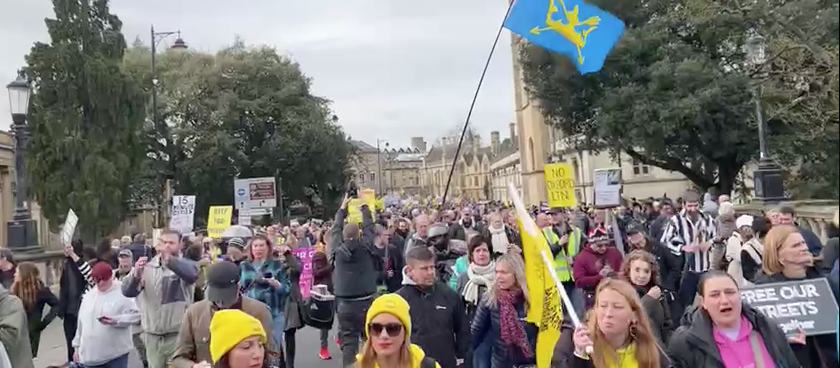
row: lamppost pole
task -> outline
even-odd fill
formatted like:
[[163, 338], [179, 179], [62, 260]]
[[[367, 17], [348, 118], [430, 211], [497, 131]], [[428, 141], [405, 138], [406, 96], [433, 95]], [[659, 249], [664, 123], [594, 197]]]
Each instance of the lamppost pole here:
[[18, 252], [39, 251], [36, 221], [32, 220], [28, 200], [28, 190], [25, 160], [25, 154], [28, 142], [27, 119], [31, 90], [29, 84], [24, 80], [23, 76], [19, 74], [17, 79], [7, 85], [11, 112], [13, 124], [15, 148], [15, 210], [11, 221], [7, 223], [8, 246]]
[[377, 191], [381, 195], [385, 195], [382, 192], [382, 163], [381, 154], [380, 143], [385, 143], [386, 150], [389, 146], [387, 141], [380, 139], [376, 139], [377, 159], [377, 166], [378, 170], [377, 179]]
[[[755, 102], [756, 116], [759, 137], [759, 162], [758, 167], [754, 172], [755, 199], [760, 202], [769, 203], [776, 203], [786, 200], [784, 184], [783, 170], [770, 156], [767, 139], [767, 123], [762, 102], [762, 88], [760, 80], [754, 80], [752, 91]], [[755, 32], [747, 40], [747, 56], [751, 64], [757, 68], [762, 68], [765, 62], [765, 38]]]
[[[156, 131], [156, 138], [160, 139], [165, 137], [159, 136], [164, 128], [160, 125], [157, 106], [157, 87], [158, 81], [156, 71], [156, 62], [157, 44], [167, 37], [173, 35], [178, 35], [171, 48], [174, 49], [187, 49], [187, 45], [180, 36], [180, 31], [156, 32], [153, 25], [150, 27], [151, 61], [151, 104], [153, 125]], [[159, 189], [159, 196], [157, 206], [157, 227], [161, 228], [165, 226], [164, 217], [164, 205], [167, 201], [165, 188], [167, 179], [162, 166], [156, 170]], [[170, 148], [167, 145], [166, 149]]]

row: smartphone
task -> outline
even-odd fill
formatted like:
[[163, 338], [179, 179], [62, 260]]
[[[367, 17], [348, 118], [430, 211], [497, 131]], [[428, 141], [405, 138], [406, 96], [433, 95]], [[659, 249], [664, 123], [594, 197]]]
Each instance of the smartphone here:
[[263, 278], [268, 279], [269, 279], [273, 278], [273, 274], [270, 272], [266, 272], [263, 274]]

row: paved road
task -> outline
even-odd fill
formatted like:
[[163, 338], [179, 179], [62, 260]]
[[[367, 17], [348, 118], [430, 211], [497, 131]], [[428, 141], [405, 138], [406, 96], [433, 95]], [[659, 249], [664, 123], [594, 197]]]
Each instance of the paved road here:
[[[332, 339], [333, 331], [330, 338], [330, 349], [333, 359], [326, 361], [321, 360], [317, 355], [320, 347], [319, 332], [311, 328], [306, 328], [297, 332], [297, 348], [296, 367], [303, 368], [335, 368], [340, 366], [340, 355], [337, 347]], [[35, 368], [45, 368], [62, 364], [66, 358], [66, 351], [61, 319], [57, 319], [42, 333], [38, 356], [35, 360]], [[143, 368], [136, 353], [132, 352], [129, 368]]]

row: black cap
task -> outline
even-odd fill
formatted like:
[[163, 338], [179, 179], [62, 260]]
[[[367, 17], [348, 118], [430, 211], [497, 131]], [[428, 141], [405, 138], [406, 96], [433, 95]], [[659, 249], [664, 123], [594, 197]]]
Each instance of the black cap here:
[[226, 304], [236, 299], [238, 295], [240, 276], [240, 268], [233, 262], [223, 261], [210, 265], [207, 270], [207, 299], [214, 302]]
[[245, 241], [243, 238], [239, 237], [233, 237], [235, 238], [231, 238], [228, 242], [228, 246], [232, 246], [241, 249], [239, 250], [244, 250], [245, 246]]

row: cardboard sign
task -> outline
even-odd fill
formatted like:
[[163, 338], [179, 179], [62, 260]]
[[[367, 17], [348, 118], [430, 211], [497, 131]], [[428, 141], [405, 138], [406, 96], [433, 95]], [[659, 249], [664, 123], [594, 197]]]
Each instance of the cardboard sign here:
[[577, 205], [574, 188], [575, 186], [574, 177], [574, 173], [570, 165], [566, 163], [552, 163], [544, 165], [547, 194], [550, 207], [573, 207]]
[[835, 333], [837, 329], [836, 319], [838, 312], [837, 302], [826, 278], [818, 278], [808, 280], [758, 285], [747, 288], [741, 290], [742, 300], [762, 312], [766, 317], [780, 326], [785, 334], [792, 335], [797, 333], [798, 328], [802, 328], [808, 336]]
[[170, 219], [169, 228], [176, 230], [183, 234], [193, 231], [194, 226], [194, 218], [196, 202], [196, 195], [174, 195], [172, 199], [171, 217]]
[[65, 222], [62, 228], [61, 235], [61, 241], [64, 246], [70, 245], [78, 223], [78, 217], [72, 209], [69, 209], [66, 218]]
[[300, 260], [302, 267], [299, 283], [301, 294], [305, 298], [309, 297], [310, 291], [313, 285], [314, 278], [312, 266], [312, 259], [316, 251], [315, 247], [312, 246], [308, 247], [301, 247], [293, 249], [292, 251], [296, 257]]

